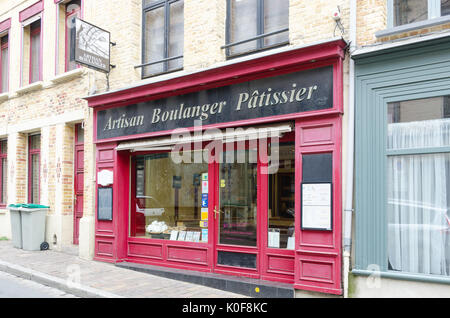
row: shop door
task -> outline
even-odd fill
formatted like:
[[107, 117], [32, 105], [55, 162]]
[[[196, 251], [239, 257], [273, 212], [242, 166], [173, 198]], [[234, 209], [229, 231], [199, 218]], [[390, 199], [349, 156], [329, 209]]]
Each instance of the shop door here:
[[215, 163], [215, 194], [213, 212], [215, 232], [214, 239], [214, 247], [215, 272], [219, 273], [234, 274], [257, 278], [259, 274], [259, 257], [258, 220], [260, 215], [258, 204], [258, 152], [256, 146], [252, 147], [247, 144], [241, 148], [238, 144], [227, 144], [220, 155], [220, 161]]
[[79, 241], [79, 222], [83, 215], [83, 202], [84, 180], [84, 130], [80, 124], [75, 125], [75, 151], [74, 174], [74, 232], [73, 243], [78, 245]]

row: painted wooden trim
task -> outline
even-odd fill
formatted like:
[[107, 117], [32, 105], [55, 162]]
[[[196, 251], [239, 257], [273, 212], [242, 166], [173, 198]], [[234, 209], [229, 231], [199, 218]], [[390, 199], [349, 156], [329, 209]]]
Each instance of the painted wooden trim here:
[[39, 13], [43, 11], [44, 9], [44, 1], [42, 0], [38, 2], [37, 2], [34, 4], [23, 10], [19, 12], [19, 22], [22, 22]]
[[9, 18], [5, 20], [0, 23], [0, 33], [1, 33], [10, 29], [11, 25], [11, 18]]

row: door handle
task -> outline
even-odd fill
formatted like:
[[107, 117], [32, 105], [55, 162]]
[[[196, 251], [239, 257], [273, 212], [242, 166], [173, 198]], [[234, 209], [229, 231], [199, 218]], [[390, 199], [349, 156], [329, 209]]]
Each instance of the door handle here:
[[222, 211], [218, 210], [217, 211], [217, 206], [215, 206], [214, 211], [214, 218], [216, 219], [217, 218], [217, 214], [222, 213], [224, 213]]

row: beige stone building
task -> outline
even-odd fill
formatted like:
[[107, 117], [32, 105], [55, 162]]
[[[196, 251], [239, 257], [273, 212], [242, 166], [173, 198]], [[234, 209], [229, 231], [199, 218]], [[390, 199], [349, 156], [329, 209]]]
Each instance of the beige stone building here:
[[[49, 206], [46, 225], [46, 239], [52, 249], [78, 248], [79, 257], [118, 263], [122, 261], [280, 282], [296, 290], [295, 296], [344, 295], [363, 296], [375, 289], [367, 288], [366, 265], [359, 275], [349, 274], [355, 266], [355, 248], [348, 243], [351, 235], [357, 246], [358, 236], [350, 231], [353, 202], [353, 122], [358, 103], [354, 98], [355, 65], [350, 55], [361, 56], [425, 36], [443, 35], [450, 26], [447, 3], [432, 0], [434, 7], [425, 9], [418, 4], [426, 1], [362, 0], [355, 1], [255, 0], [135, 0], [117, 1], [95, 0], [60, 1], [52, 0], [13, 0], [0, 2], [1, 78], [0, 113], [0, 236], [11, 237], [10, 218], [7, 206], [14, 203], [36, 203]], [[250, 191], [233, 197], [235, 191], [226, 192], [228, 181], [219, 171], [228, 171], [237, 180], [250, 179], [217, 164], [199, 167], [194, 177], [183, 170], [177, 175], [151, 176], [167, 168], [166, 163], [153, 167], [159, 145], [173, 147], [165, 140], [175, 128], [193, 128], [194, 124], [174, 120], [196, 102], [209, 106], [196, 111], [208, 112], [211, 122], [204, 121], [205, 126], [215, 128], [274, 126], [295, 154], [280, 175], [266, 179], [260, 173], [261, 163], [243, 168], [255, 174], [254, 189], [248, 184], [236, 187]], [[75, 16], [110, 33], [110, 62], [113, 66], [109, 75], [70, 61], [71, 33]], [[331, 183], [330, 223], [320, 230], [303, 226], [300, 183]], [[219, 105], [232, 105], [240, 91], [240, 100], [259, 105], [281, 104], [283, 93], [290, 93], [284, 104], [295, 102], [303, 109], [255, 115], [225, 108], [220, 112]], [[332, 153], [330, 178], [306, 180], [307, 155], [318, 155]], [[110, 219], [100, 217], [100, 193], [109, 188], [113, 194]], [[167, 196], [175, 196], [175, 201], [153, 204], [149, 198], [162, 194], [152, 190], [151, 183], [166, 187]], [[205, 174], [209, 193], [197, 189], [195, 178]], [[170, 228], [157, 236], [150, 228], [155, 220]], [[285, 197], [272, 189], [282, 187], [278, 180], [286, 180], [291, 191]], [[169, 236], [180, 231], [192, 232], [190, 240]], [[399, 2], [409, 2], [410, 13], [402, 15]], [[180, 205], [177, 187], [190, 196]], [[112, 180], [103, 184], [103, 171], [112, 172]], [[144, 123], [131, 130], [133, 115], [137, 124], [141, 115]], [[393, 290], [401, 290], [401, 285], [386, 278]], [[294, 210], [292, 217], [282, 216], [280, 209]], [[205, 193], [210, 205], [199, 207]], [[353, 228], [370, 221], [356, 219]], [[237, 217], [245, 205], [245, 221]], [[162, 210], [171, 215], [166, 218], [156, 216]], [[412, 15], [422, 16], [426, 10], [426, 17], [413, 21]], [[189, 186], [183, 182], [180, 176], [191, 179]], [[279, 207], [272, 203], [284, 201], [288, 204]], [[228, 213], [238, 221], [227, 222]], [[438, 285], [447, 294], [448, 286]], [[244, 240], [255, 235], [254, 242]], [[323, 69], [330, 73], [316, 75]], [[249, 218], [251, 208], [257, 213]], [[280, 95], [274, 94], [279, 84]], [[313, 160], [328, 160], [324, 156]]]

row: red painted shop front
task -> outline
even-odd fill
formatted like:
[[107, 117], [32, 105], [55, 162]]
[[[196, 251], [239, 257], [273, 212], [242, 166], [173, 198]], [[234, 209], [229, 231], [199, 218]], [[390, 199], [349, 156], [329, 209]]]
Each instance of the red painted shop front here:
[[[210, 272], [293, 284], [294, 288], [341, 295], [341, 157], [343, 94], [343, 65], [345, 42], [338, 40], [248, 60], [127, 89], [88, 97], [89, 106], [94, 109], [94, 141], [96, 145], [96, 198], [95, 259], [108, 262], [131, 262], [204, 272]], [[173, 152], [182, 149], [183, 161], [174, 161]], [[243, 130], [248, 138], [244, 143], [235, 139]], [[181, 128], [184, 142], [173, 141]], [[228, 137], [217, 142], [214, 132]], [[261, 132], [268, 129], [272, 135], [265, 137]], [[205, 105], [198, 109], [193, 105]]]

